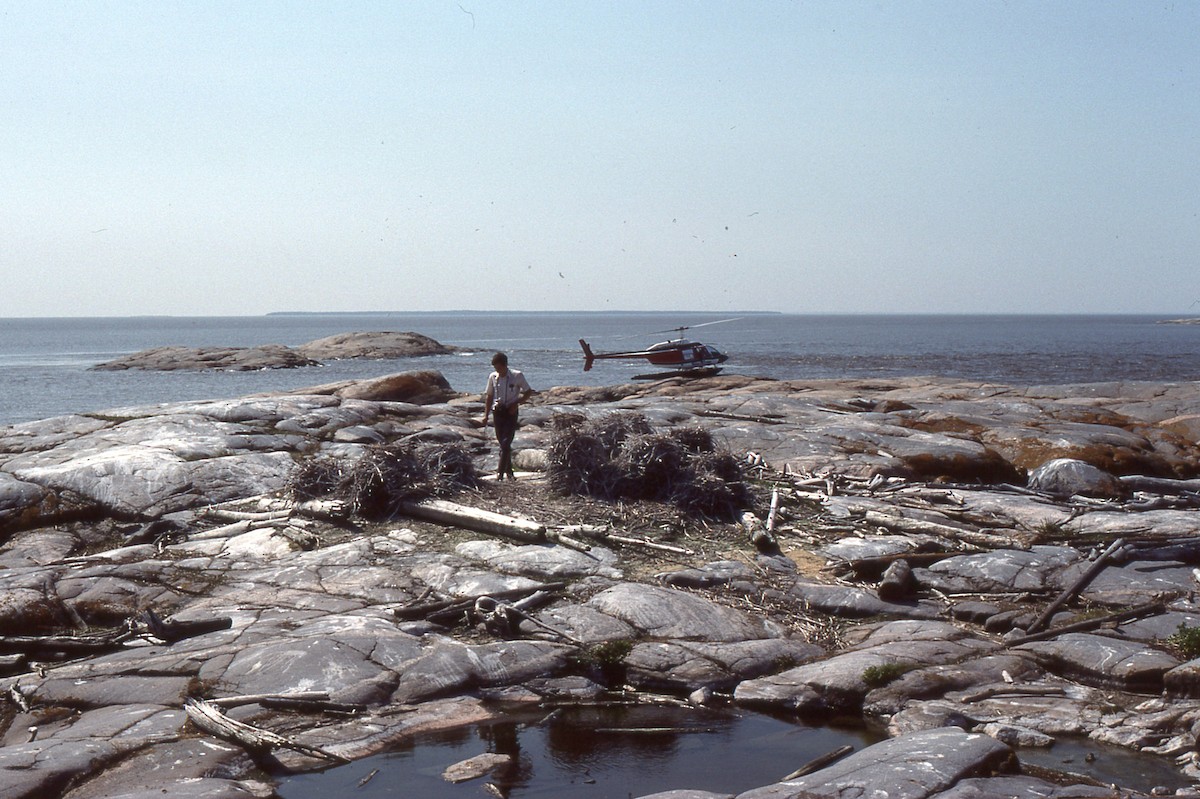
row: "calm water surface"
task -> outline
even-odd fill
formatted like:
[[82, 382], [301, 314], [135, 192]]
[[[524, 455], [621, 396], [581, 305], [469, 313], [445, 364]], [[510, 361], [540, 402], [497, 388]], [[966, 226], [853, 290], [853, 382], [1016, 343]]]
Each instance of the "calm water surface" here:
[[[693, 325], [684, 335], [715, 345], [731, 355], [725, 371], [784, 379], [875, 378], [922, 375], [1017, 384], [1055, 384], [1125, 380], [1190, 381], [1200, 379], [1200, 326], [1159, 324], [1160, 316], [906, 316], [673, 313], [446, 313], [275, 315], [256, 317], [184, 317], [0, 319], [0, 424], [141, 404], [239, 396], [255, 392], [291, 389], [418, 368], [439, 369], [457, 391], [482, 391], [493, 350], [505, 350], [535, 386], [618, 384], [645, 370], [645, 364], [607, 360], [584, 374], [578, 339], [586, 338], [596, 351], [635, 349], [675, 336], [674, 327]], [[93, 372], [89, 366], [154, 346], [249, 346], [272, 343], [294, 346], [338, 332], [408, 329], [463, 348], [460, 354], [413, 359], [331, 362], [323, 367], [253, 372]]]

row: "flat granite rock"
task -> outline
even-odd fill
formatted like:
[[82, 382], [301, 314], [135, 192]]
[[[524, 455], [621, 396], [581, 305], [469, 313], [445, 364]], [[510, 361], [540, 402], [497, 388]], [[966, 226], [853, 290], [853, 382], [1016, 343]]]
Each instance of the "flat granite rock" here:
[[[776, 712], [850, 714], [893, 737], [812, 775], [748, 792], [745, 798], [886, 795], [891, 799], [1096, 796], [1090, 786], [1059, 787], [1014, 774], [1006, 743], [1040, 747], [1066, 736], [1120, 746], [1200, 779], [1194, 757], [1200, 725], [1200, 660], [1181, 662], [1170, 636], [1199, 626], [1196, 490], [1200, 445], [1187, 421], [1200, 416], [1200, 384], [1101, 384], [1067, 387], [1011, 387], [932, 379], [779, 381], [735, 375], [634, 385], [551, 388], [530, 400], [516, 442], [541, 454], [520, 460], [535, 472], [545, 466], [557, 414], [641, 413], [655, 429], [701, 426], [764, 487], [749, 509], [765, 520], [772, 486], [781, 496], [774, 530], [783, 552], [756, 552], [738, 521], [683, 519], [674, 508], [558, 497], [542, 474], [479, 487], [459, 499], [554, 526], [584, 524], [673, 543], [671, 554], [614, 542], [582, 552], [563, 546], [517, 544], [454, 526], [292, 514], [286, 521], [250, 521], [286, 496], [295, 465], [319, 456], [354, 465], [374, 446], [439, 441], [460, 443], [478, 469], [494, 464], [495, 446], [477, 397], [456, 395], [437, 371], [419, 371], [254, 397], [127, 407], [0, 428], [0, 697], [0, 795], [18, 797], [271, 796], [279, 775], [254, 769], [249, 755], [186, 724], [182, 698], [317, 690], [362, 707], [351, 715], [239, 706], [230, 715], [354, 758], [383, 751], [416, 733], [490, 720], [501, 707], [602, 700], [607, 689], [634, 690]], [[567, 584], [515, 628], [420, 613], [433, 604], [510, 591], [533, 592], [551, 582]], [[1122, 491], [1102, 499], [1025, 484], [1026, 472], [1056, 457], [1070, 457], [1120, 479]], [[1006, 647], [1001, 633], [1031, 621], [1093, 565], [1095, 553], [1119, 536], [1127, 545], [1052, 617], [1049, 639]], [[170, 642], [151, 633], [146, 610], [172, 622], [216, 622], [210, 631]], [[880, 598], [880, 574], [902, 555], [916, 580], [891, 602]], [[1154, 614], [1067, 634], [1054, 628], [1134, 605]], [[322, 764], [301, 753], [276, 749], [282, 768], [308, 771]], [[656, 796], [711, 799], [727, 795], [690, 789]], [[92, 653], [59, 652], [98, 640]]]

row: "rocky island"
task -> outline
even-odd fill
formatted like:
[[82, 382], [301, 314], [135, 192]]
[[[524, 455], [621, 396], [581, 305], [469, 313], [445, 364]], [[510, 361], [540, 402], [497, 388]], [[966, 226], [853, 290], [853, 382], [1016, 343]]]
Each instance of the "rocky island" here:
[[[857, 715], [886, 739], [835, 762], [739, 793], [738, 799], [876, 794], [898, 797], [1109, 797], [1153, 790], [1029, 766], [1027, 754], [1068, 738], [1111, 744], [1172, 765], [1180, 779], [1153, 792], [1196, 795], [1200, 722], [1200, 513], [1200, 385], [1132, 383], [1021, 387], [922, 379], [790, 382], [737, 376], [544, 391], [522, 413], [515, 484], [474, 480], [495, 463], [478, 396], [456, 395], [435, 371], [268, 396], [111, 409], [0, 428], [0, 783], [5, 797], [268, 797], [285, 774], [364, 757], [428, 729], [474, 723], [515, 707], [602, 701], [613, 690], [699, 706], [724, 704], [808, 717]], [[612, 430], [640, 443], [641, 479], [688, 469], [679, 447], [735, 459], [740, 468], [700, 484], [710, 494], [735, 481], [748, 487], [740, 513], [718, 520], [654, 498], [606, 499], [586, 480], [581, 494], [565, 491], [555, 472], [584, 449], [598, 462], [615, 447]], [[412, 474], [400, 452], [446, 453], [436, 468], [462, 477], [452, 495], [378, 497], [379, 474]], [[731, 799], [702, 785], [682, 785], [658, 799]], [[351, 503], [333, 489], [360, 486]], [[582, 431], [564, 448], [563, 430]]]
[[269, 344], [252, 347], [192, 347], [168, 346], [151, 348], [95, 365], [91, 369], [101, 371], [115, 371], [133, 369], [160, 371], [189, 370], [258, 370], [320, 366], [322, 361], [351, 358], [376, 359], [393, 359], [453, 353], [456, 348], [414, 332], [375, 331], [339, 334], [313, 341], [295, 348], [277, 344]]

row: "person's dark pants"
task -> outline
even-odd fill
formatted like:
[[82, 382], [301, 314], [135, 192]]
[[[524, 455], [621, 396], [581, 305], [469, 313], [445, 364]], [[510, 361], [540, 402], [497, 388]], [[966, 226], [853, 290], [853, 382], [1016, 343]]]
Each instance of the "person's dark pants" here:
[[500, 450], [498, 473], [501, 477], [506, 476], [513, 477], [511, 448], [518, 425], [518, 416], [516, 412], [510, 413], [499, 411], [494, 416], [495, 433]]

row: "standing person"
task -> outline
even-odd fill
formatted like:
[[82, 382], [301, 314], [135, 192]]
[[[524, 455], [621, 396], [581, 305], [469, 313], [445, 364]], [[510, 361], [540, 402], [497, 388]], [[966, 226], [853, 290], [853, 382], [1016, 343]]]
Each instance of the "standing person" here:
[[495, 370], [489, 376], [484, 399], [483, 426], [487, 426], [489, 414], [493, 416], [496, 438], [500, 448], [498, 479], [515, 479], [511, 461], [511, 447], [517, 427], [519, 403], [535, 393], [521, 371], [508, 368], [508, 358], [504, 352], [496, 352], [491, 362]]

